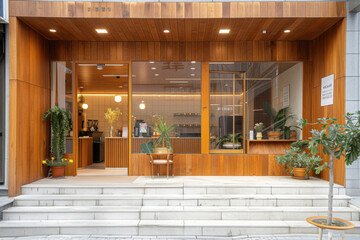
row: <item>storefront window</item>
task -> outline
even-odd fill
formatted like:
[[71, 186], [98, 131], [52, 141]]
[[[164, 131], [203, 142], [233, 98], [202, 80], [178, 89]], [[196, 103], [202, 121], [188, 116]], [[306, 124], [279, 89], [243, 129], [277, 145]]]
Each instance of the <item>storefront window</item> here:
[[154, 126], [160, 117], [166, 122], [168, 126], [175, 125], [174, 131], [170, 133], [170, 140], [174, 153], [200, 153], [201, 149], [201, 114], [201, 66], [200, 62], [132, 62], [132, 69], [132, 151], [134, 153], [141, 153], [140, 144], [142, 143], [155, 140], [157, 135]]

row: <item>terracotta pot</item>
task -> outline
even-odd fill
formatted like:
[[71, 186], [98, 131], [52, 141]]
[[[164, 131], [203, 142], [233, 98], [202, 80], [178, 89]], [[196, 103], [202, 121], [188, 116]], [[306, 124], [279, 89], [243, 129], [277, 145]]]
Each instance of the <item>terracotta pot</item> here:
[[154, 153], [157, 154], [164, 154], [171, 153], [170, 149], [168, 148], [163, 147], [161, 148], [154, 148]]
[[293, 130], [291, 130], [290, 133], [290, 139], [297, 139], [297, 131]]
[[293, 175], [292, 177], [296, 179], [306, 180], [310, 178], [308, 177], [306, 177], [305, 172], [305, 168], [293, 168]]
[[281, 132], [279, 131], [270, 131], [266, 134], [268, 134], [268, 139], [271, 140], [279, 140], [280, 138]]
[[51, 166], [52, 172], [52, 176], [53, 178], [64, 177], [65, 171], [65, 166]]

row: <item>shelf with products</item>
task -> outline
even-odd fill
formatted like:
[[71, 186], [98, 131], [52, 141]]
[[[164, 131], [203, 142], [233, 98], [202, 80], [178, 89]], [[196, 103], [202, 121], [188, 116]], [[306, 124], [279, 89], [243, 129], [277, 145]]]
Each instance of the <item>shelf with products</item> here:
[[176, 127], [191, 127], [196, 128], [197, 127], [201, 127], [201, 125], [199, 124], [176, 124]]
[[199, 117], [202, 115], [199, 113], [174, 113], [174, 117]]

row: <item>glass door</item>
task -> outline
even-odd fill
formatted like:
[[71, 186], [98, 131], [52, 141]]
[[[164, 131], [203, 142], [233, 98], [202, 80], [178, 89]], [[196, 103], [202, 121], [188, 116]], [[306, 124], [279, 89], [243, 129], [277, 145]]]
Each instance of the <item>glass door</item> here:
[[245, 72], [220, 71], [210, 71], [210, 119], [209, 117], [210, 125], [210, 153], [244, 153], [246, 135], [245, 134], [244, 122], [245, 116], [244, 96], [245, 82]]

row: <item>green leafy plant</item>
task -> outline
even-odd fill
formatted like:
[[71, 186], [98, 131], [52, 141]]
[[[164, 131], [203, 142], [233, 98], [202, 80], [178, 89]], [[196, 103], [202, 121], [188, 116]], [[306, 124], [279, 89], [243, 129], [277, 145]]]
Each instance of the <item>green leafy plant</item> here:
[[286, 121], [291, 117], [289, 114], [289, 109], [288, 107], [280, 109], [279, 111], [276, 111], [269, 103], [265, 102], [263, 107], [266, 114], [267, 114], [267, 118], [271, 121], [272, 125], [271, 124], [271, 129], [275, 131], [279, 131], [284, 132], [285, 124], [286, 126]]
[[235, 135], [231, 134], [228, 135], [220, 138], [218, 142], [217, 140], [216, 146], [221, 146], [225, 143], [233, 143], [234, 140], [234, 144], [239, 144], [242, 138], [242, 137], [241, 133], [236, 133]]
[[262, 132], [264, 128], [264, 125], [261, 121], [260, 123], [256, 123], [254, 129], [255, 127], [255, 130], [258, 134], [260, 132], [261, 133]]
[[141, 151], [141, 153], [144, 153], [149, 154], [154, 153], [153, 146], [154, 142], [153, 144], [153, 141], [150, 141], [146, 143], [142, 143], [140, 147]]
[[[317, 155], [321, 145], [323, 154], [329, 156], [329, 183], [328, 206], [328, 212], [327, 225], [332, 225], [333, 205], [333, 194], [334, 178], [333, 174], [334, 164], [334, 160], [344, 157], [346, 165], [350, 165], [359, 158], [360, 152], [360, 111], [353, 113], [347, 113], [345, 116], [345, 124], [340, 124], [336, 118], [321, 118], [315, 123], [309, 125], [316, 125], [320, 126], [320, 129], [312, 129], [311, 131], [312, 137], [310, 138], [309, 147], [313, 155]], [[310, 123], [303, 119], [299, 125], [303, 126]]]
[[54, 108], [51, 108], [46, 111], [43, 117], [43, 120], [50, 116], [51, 132], [51, 153], [53, 157], [49, 159], [44, 160], [48, 166], [65, 166], [71, 162], [70, 160], [64, 159], [65, 143], [65, 137], [70, 130], [69, 117], [67, 112], [56, 105]]
[[327, 167], [327, 163], [321, 164], [323, 159], [318, 156], [312, 155], [304, 150], [308, 147], [308, 140], [303, 141], [295, 142], [291, 144], [291, 149], [287, 150], [285, 154], [281, 156], [277, 156], [276, 159], [279, 164], [284, 165], [285, 169], [293, 176], [293, 168], [305, 168], [305, 177], [308, 178], [310, 177], [310, 171], [313, 170], [318, 174]]
[[160, 134], [160, 135], [156, 140], [154, 146], [155, 144], [155, 148], [158, 147], [160, 147], [169, 148], [172, 153], [173, 151], [172, 146], [171, 146], [169, 134], [175, 130], [175, 125], [167, 126], [167, 124], [163, 119], [162, 117], [158, 117], [157, 121], [154, 124], [154, 129], [156, 132]]

